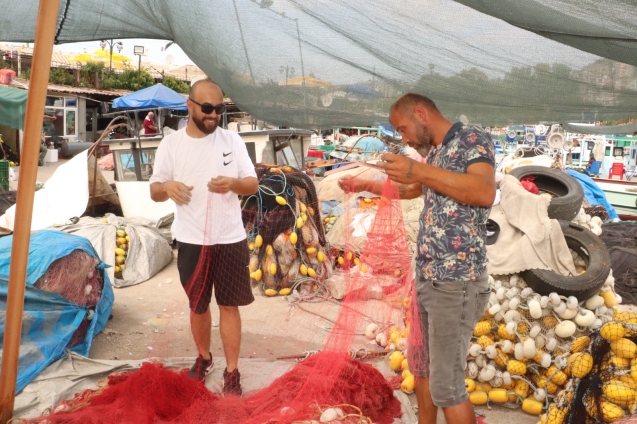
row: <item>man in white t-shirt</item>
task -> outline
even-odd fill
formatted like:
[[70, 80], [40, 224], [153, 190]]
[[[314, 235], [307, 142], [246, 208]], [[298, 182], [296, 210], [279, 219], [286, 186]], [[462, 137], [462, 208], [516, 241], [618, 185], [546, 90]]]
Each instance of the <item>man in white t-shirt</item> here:
[[171, 233], [178, 243], [178, 268], [181, 282], [188, 294], [191, 312], [191, 330], [200, 355], [187, 375], [201, 382], [214, 365], [210, 350], [211, 334], [211, 314], [209, 306], [213, 289], [220, 312], [220, 333], [226, 359], [223, 390], [225, 394], [241, 395], [240, 375], [237, 368], [241, 336], [241, 321], [238, 307], [253, 303], [248, 266], [249, 258], [238, 195], [249, 195], [258, 192], [258, 180], [244, 142], [237, 134], [218, 127], [224, 108], [222, 91], [214, 82], [206, 78], [192, 85], [187, 103], [191, 119], [187, 127], [164, 137], [156, 153], [154, 170], [150, 187], [152, 200], [159, 202], [171, 199], [178, 205]]

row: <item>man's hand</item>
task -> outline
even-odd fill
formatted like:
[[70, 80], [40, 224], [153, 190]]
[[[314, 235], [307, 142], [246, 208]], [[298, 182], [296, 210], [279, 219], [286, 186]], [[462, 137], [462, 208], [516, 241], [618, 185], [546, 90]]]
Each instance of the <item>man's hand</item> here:
[[211, 179], [207, 186], [209, 191], [215, 193], [224, 194], [232, 190], [235, 180], [234, 178], [223, 176], [219, 176], [219, 177]]
[[417, 174], [417, 169], [422, 165], [418, 162], [405, 156], [388, 153], [386, 153], [381, 156], [382, 161], [377, 162], [376, 165], [385, 169], [386, 173], [392, 181], [402, 184], [413, 184], [419, 182]]
[[357, 181], [355, 177], [350, 175], [346, 175], [339, 179], [338, 182], [339, 187], [346, 193], [355, 193], [359, 192]]
[[192, 195], [191, 192], [193, 188], [192, 186], [187, 186], [182, 183], [174, 181], [169, 181], [164, 184], [164, 188], [166, 193], [170, 199], [174, 201], [178, 205], [184, 205], [189, 203]]

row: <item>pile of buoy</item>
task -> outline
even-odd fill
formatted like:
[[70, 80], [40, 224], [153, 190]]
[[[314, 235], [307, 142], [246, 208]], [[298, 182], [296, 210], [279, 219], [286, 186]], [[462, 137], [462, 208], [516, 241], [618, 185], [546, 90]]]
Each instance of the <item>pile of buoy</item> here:
[[[487, 311], [474, 328], [474, 338], [469, 348], [465, 382], [473, 405], [483, 405], [489, 402], [520, 404], [525, 412], [539, 416], [544, 410], [549, 423], [561, 423], [554, 412], [555, 406], [544, 407], [559, 397], [569, 397], [572, 378], [580, 378], [590, 371], [589, 355], [584, 352], [590, 342], [590, 335], [595, 331], [599, 331], [615, 318], [617, 304], [622, 300], [614, 292], [612, 274], [606, 281], [599, 294], [581, 302], [573, 296], [565, 297], [552, 292], [547, 297], [536, 294], [518, 274], [507, 277], [489, 278], [492, 291]], [[626, 365], [624, 361], [615, 356], [608, 360]]]
[[125, 264], [129, 249], [130, 238], [126, 232], [125, 228], [121, 227], [116, 230], [115, 262], [114, 274], [117, 279], [122, 279], [122, 274], [125, 268]]

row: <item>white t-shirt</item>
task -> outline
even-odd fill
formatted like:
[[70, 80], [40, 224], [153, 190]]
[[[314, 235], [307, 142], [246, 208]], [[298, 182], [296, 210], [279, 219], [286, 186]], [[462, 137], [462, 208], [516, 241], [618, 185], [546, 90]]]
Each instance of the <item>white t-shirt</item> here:
[[207, 185], [210, 180], [219, 176], [225, 176], [237, 178], [256, 177], [255, 169], [250, 159], [244, 142], [239, 135], [218, 127], [215, 132], [203, 138], [193, 138], [188, 136], [185, 129], [177, 131], [164, 137], [156, 152], [153, 175], [150, 179], [151, 184], [155, 182], [177, 181], [193, 187], [191, 200], [187, 205], [177, 206], [176, 216], [172, 227], [172, 235], [178, 241], [191, 244], [206, 245], [235, 243], [245, 239], [246, 235], [241, 216], [241, 210], [237, 193], [230, 192], [225, 194], [213, 193], [208, 190]]

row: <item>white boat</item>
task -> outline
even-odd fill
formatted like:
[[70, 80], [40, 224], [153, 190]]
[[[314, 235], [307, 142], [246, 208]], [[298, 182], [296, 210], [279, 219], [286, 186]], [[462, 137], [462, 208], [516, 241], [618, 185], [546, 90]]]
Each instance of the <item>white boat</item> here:
[[603, 190], [609, 203], [614, 207], [621, 220], [637, 220], [637, 182], [613, 179], [606, 179], [594, 178], [595, 183]]

